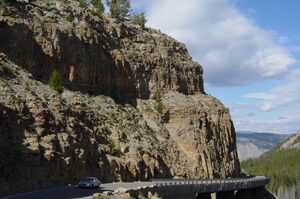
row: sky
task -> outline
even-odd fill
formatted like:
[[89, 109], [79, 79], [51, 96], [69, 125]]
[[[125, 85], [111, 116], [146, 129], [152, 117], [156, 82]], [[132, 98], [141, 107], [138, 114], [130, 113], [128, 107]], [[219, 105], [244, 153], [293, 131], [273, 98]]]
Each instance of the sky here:
[[300, 93], [299, 89], [300, 81], [300, 27], [298, 19], [300, 19], [300, 0], [294, 0], [177, 0], [132, 0], [132, 10], [137, 11], [145, 11], [148, 20], [147, 26], [158, 29], [184, 43], [187, 47], [194, 60], [203, 65], [205, 88], [206, 92], [218, 98], [230, 109], [232, 118], [237, 131], [248, 131], [290, 134], [295, 133], [300, 127]]

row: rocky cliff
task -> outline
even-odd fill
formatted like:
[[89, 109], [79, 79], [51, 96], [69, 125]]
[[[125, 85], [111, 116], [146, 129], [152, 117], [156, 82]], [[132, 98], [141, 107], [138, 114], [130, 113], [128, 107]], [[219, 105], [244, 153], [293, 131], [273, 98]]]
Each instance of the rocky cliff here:
[[297, 133], [290, 137], [284, 142], [280, 145], [280, 149], [290, 149], [294, 148], [296, 149], [300, 149], [300, 129]]
[[[153, 177], [164, 178], [176, 177], [189, 178], [238, 177], [240, 172], [235, 143], [235, 132], [228, 109], [212, 96], [204, 94], [201, 66], [192, 61], [184, 45], [156, 30], [151, 29], [143, 30], [127, 22], [117, 23], [106, 17], [101, 19], [93, 15], [89, 9], [79, 8], [77, 1], [49, 3], [51, 1], [39, 1], [35, 4], [23, 3], [0, 3], [0, 93], [0, 195], [46, 187], [74, 183], [86, 176], [96, 176], [104, 182], [146, 180]], [[45, 83], [53, 69], [57, 69], [61, 75], [66, 89], [61, 94], [48, 87]], [[163, 94], [161, 101], [162, 110], [156, 110], [157, 100], [150, 98], [158, 91]], [[130, 104], [123, 103], [127, 101], [134, 102]]]
[[[92, 14], [91, 10], [79, 8], [77, 1], [58, 1], [51, 3], [53, 1], [39, 1], [38, 5], [25, 3], [14, 3], [10, 6], [2, 5], [0, 11], [0, 50], [16, 63], [27, 69], [36, 78], [43, 81], [49, 79], [49, 75], [54, 68], [58, 69], [62, 75], [64, 84], [72, 89], [86, 91], [90, 93], [104, 93], [117, 98], [150, 98], [156, 91], [165, 92], [171, 90], [187, 94], [192, 94], [196, 92], [203, 92], [202, 67], [198, 64], [193, 62], [187, 51], [185, 45], [153, 29], [142, 30], [138, 27], [127, 23], [115, 23], [113, 19], [106, 18], [102, 19]], [[72, 71], [73, 81], [68, 78]]]

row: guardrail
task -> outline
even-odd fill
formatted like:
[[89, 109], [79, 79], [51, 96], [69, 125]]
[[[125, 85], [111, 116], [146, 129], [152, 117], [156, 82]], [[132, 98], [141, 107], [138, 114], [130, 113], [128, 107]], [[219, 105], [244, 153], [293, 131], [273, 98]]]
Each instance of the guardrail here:
[[130, 190], [137, 193], [142, 193], [144, 194], [149, 192], [153, 192], [158, 193], [159, 196], [163, 197], [167, 197], [185, 195], [191, 195], [199, 193], [212, 193], [224, 191], [229, 191], [254, 188], [261, 187], [265, 186], [268, 182], [268, 178], [263, 176], [258, 176], [250, 178], [226, 179], [220, 179], [198, 180], [174, 180], [154, 181], [152, 185], [145, 186], [136, 188]]

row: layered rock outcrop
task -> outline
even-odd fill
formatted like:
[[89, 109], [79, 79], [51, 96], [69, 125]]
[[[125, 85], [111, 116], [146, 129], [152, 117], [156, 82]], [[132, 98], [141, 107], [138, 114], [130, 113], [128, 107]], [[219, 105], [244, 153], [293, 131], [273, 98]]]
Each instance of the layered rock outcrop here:
[[[129, 23], [117, 23], [106, 17], [102, 20], [91, 14], [89, 9], [80, 9], [75, 1], [71, 1], [64, 5], [59, 0], [55, 4], [38, 0], [36, 4], [20, 3], [1, 4], [0, 13], [0, 57], [0, 195], [75, 182], [86, 176], [96, 176], [104, 182], [144, 180], [152, 178], [167, 178], [174, 177], [187, 178], [238, 177], [240, 172], [236, 149], [234, 127], [230, 118], [229, 110], [213, 97], [204, 94], [202, 75], [202, 67], [191, 59], [184, 45], [156, 30], [151, 29], [143, 30]], [[45, 83], [54, 67], [62, 76], [64, 85], [68, 88], [61, 94], [49, 88]], [[160, 112], [155, 107], [157, 101], [150, 97], [158, 91], [163, 94]], [[115, 99], [134, 100], [134, 106], [117, 101]], [[99, 95], [89, 95], [76, 90], [90, 92]]]
[[[150, 28], [143, 30], [128, 23], [115, 23], [112, 19], [106, 18], [102, 19], [92, 15], [90, 10], [79, 8], [76, 1], [70, 1], [67, 5], [59, 1], [55, 4], [50, 1], [40, 1], [39, 5], [31, 4], [14, 3], [10, 6], [6, 5], [0, 7], [0, 50], [16, 63], [26, 68], [38, 79], [46, 81], [54, 68], [61, 72], [64, 84], [74, 89], [95, 93], [104, 93], [114, 97], [130, 99], [135, 97], [148, 98], [157, 91], [165, 92], [172, 90], [187, 94], [192, 94], [196, 92], [203, 92], [202, 66], [192, 61], [184, 44], [180, 43], [156, 30]], [[70, 71], [73, 76], [73, 82], [69, 81]]]
[[300, 130], [295, 134], [293, 135], [289, 138], [283, 143], [280, 145], [280, 149], [290, 149], [294, 148], [296, 149], [300, 149]]

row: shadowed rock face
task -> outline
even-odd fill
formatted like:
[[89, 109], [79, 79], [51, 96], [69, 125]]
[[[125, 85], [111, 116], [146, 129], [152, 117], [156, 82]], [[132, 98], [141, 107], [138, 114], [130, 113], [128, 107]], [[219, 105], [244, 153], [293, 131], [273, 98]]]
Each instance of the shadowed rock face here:
[[153, 177], [164, 178], [172, 177], [169, 169], [159, 151], [159, 146], [153, 133], [145, 123], [140, 113], [133, 107], [128, 105], [122, 106], [115, 103], [111, 98], [104, 96], [89, 97], [83, 94], [66, 91], [61, 95], [42, 83], [33, 79], [30, 74], [10, 62], [0, 54], [0, 155], [0, 195], [37, 189], [43, 187], [63, 185], [70, 183], [75, 183], [87, 176], [97, 176], [102, 182], [146, 180]]
[[[158, 31], [152, 29], [142, 30], [128, 23], [116, 24], [110, 19], [101, 20], [85, 10], [80, 9], [75, 5], [70, 4], [57, 10], [54, 4], [43, 4], [39, 6], [19, 3], [13, 6], [1, 6], [0, 11], [1, 16], [0, 23], [0, 50], [16, 63], [28, 69], [37, 79], [46, 81], [54, 68], [58, 69], [62, 75], [64, 84], [73, 89], [96, 93], [104, 93], [117, 98], [129, 99], [134, 98], [149, 98], [158, 90], [165, 92], [171, 90], [187, 94], [192, 94], [196, 92], [204, 92], [202, 76], [202, 67], [193, 61], [184, 45]], [[72, 67], [74, 80], [70, 83], [69, 76]], [[71, 22], [65, 18], [71, 14], [75, 20]]]
[[163, 107], [162, 115], [154, 110], [155, 100], [137, 100], [137, 108], [129, 105], [122, 105], [115, 103], [113, 99], [103, 95], [95, 96], [90, 96], [66, 90], [60, 95], [41, 82], [34, 80], [32, 76], [23, 69], [15, 65], [0, 54], [0, 134], [1, 138], [0, 155], [1, 159], [0, 166], [0, 194], [6, 194], [21, 191], [32, 190], [42, 187], [72, 183], [76, 183], [85, 176], [96, 176], [104, 182], [146, 180], [152, 178], [168, 178], [175, 176], [182, 178], [194, 178], [238, 177], [240, 172], [236, 149], [234, 128], [227, 108], [214, 98], [203, 94], [191, 95], [186, 95], [175, 92], [166, 93], [162, 99]]

